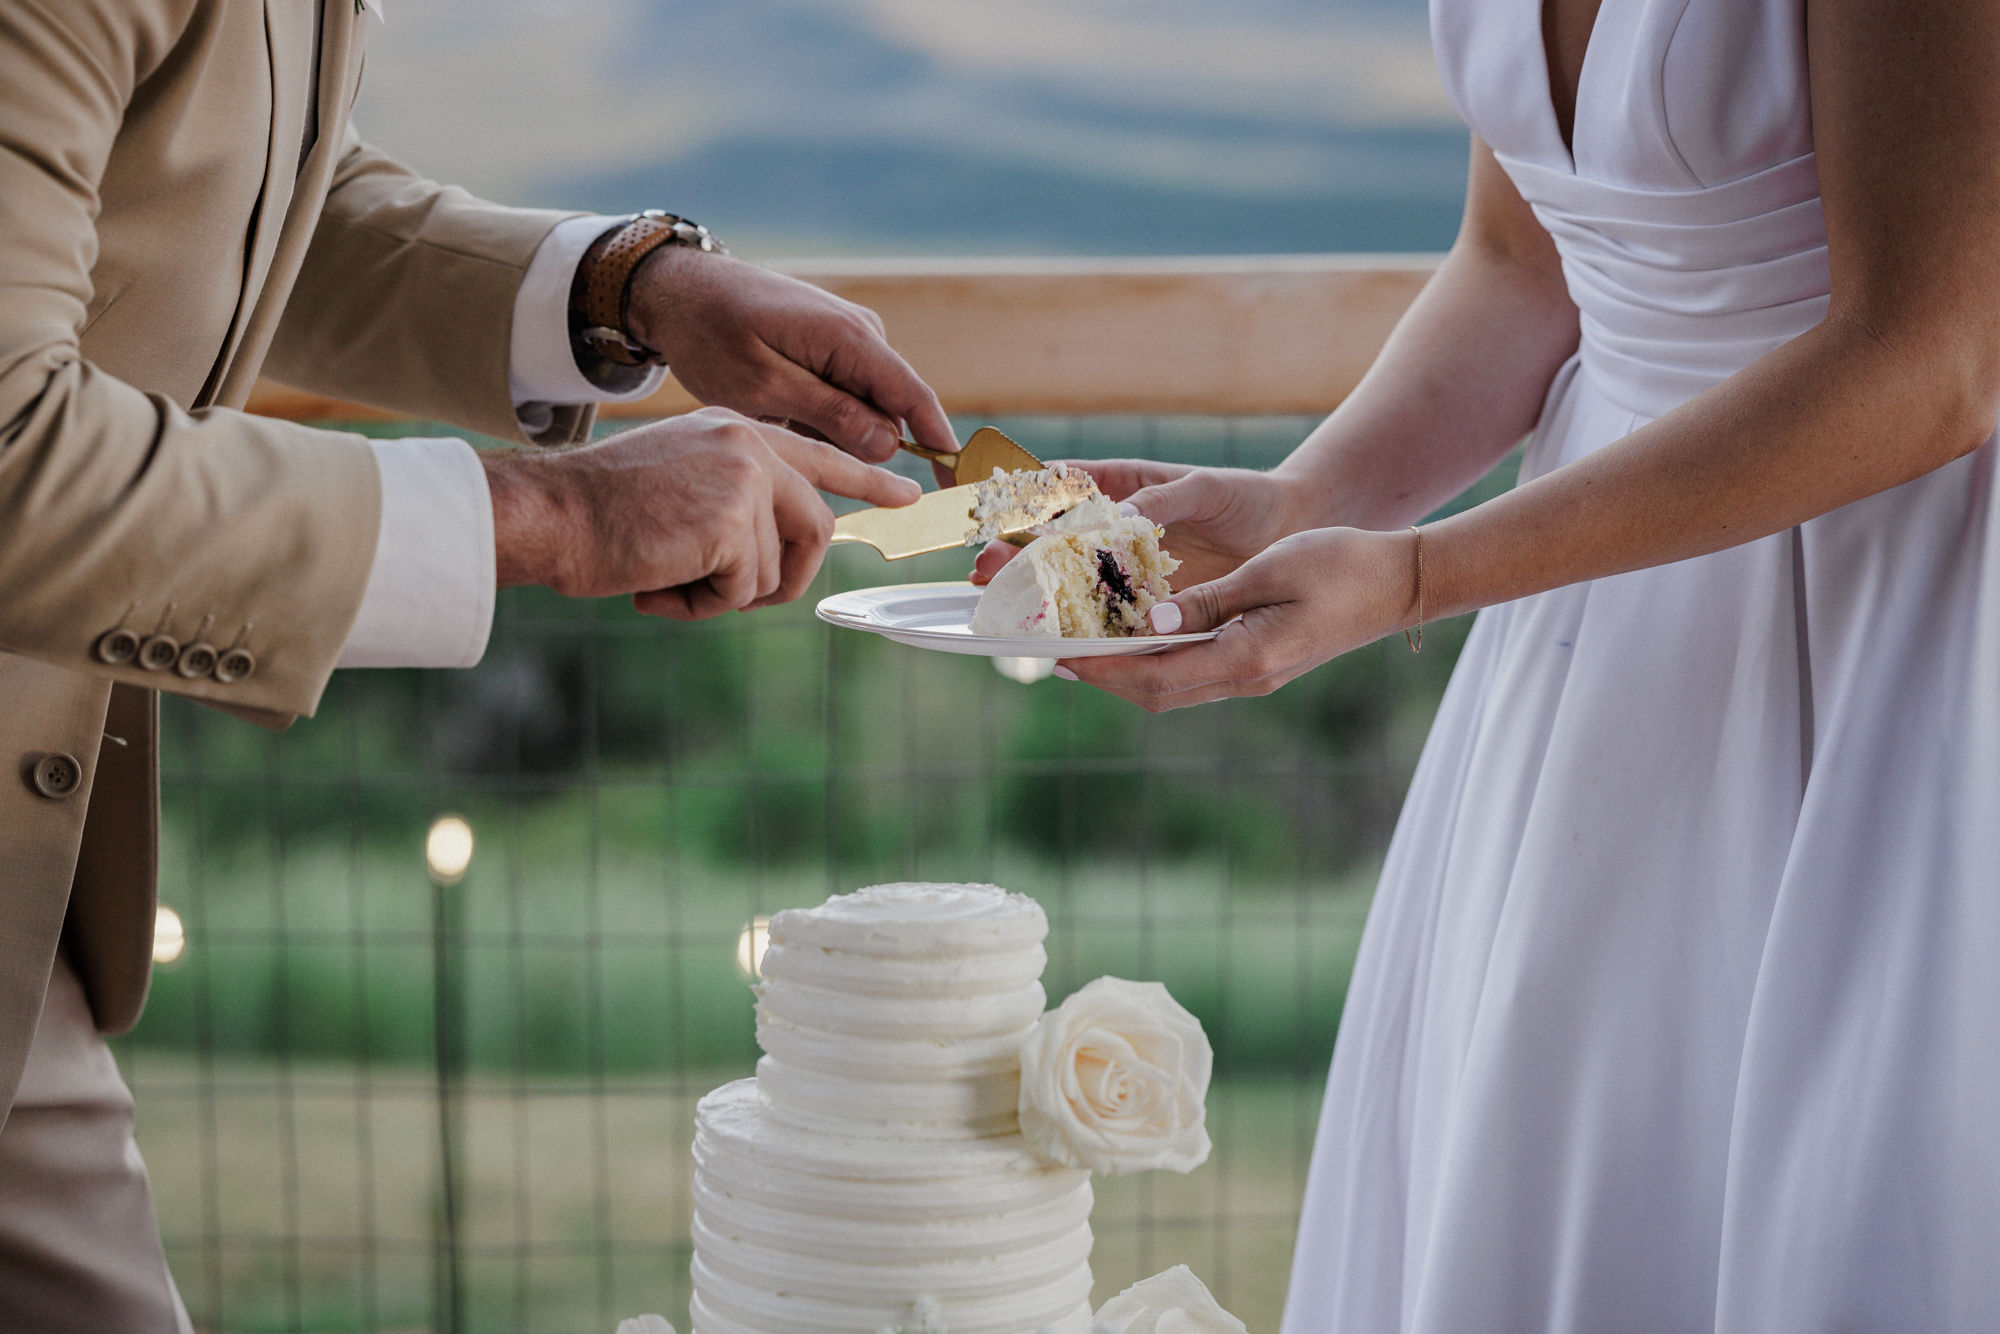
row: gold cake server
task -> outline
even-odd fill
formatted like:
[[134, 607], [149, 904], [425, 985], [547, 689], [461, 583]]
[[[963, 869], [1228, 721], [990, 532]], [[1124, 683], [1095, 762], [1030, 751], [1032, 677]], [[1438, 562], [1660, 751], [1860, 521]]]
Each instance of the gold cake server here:
[[996, 468], [1004, 472], [1041, 470], [1047, 466], [1029, 451], [995, 428], [983, 427], [973, 433], [960, 452], [955, 454], [931, 449], [906, 440], [899, 443], [903, 450], [937, 464], [955, 476], [955, 486], [990, 479]]
[[[872, 508], [841, 516], [836, 522], [832, 543], [867, 543], [891, 560], [964, 546], [983, 526], [972, 514], [979, 497], [976, 487], [965, 485], [931, 491], [909, 506]], [[1076, 504], [1075, 496], [1055, 493], [1029, 499], [985, 520], [988, 533], [996, 529], [1010, 541], [1017, 535], [1028, 541], [1025, 530], [1048, 522]]]

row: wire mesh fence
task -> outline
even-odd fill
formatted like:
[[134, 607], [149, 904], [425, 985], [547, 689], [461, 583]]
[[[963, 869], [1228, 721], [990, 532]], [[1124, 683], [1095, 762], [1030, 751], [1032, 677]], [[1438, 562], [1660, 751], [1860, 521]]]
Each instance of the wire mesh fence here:
[[[885, 567], [872, 552], [843, 548], [801, 604], [689, 627], [522, 589], [502, 596], [486, 661], [469, 673], [339, 673], [316, 719], [274, 736], [170, 699], [166, 713], [162, 901], [184, 921], [185, 953], [160, 971], [145, 1021], [120, 1043], [172, 1266], [199, 1329], [593, 1331], [642, 1310], [686, 1317], [693, 1104], [714, 1085], [748, 1074], [756, 1056], [748, 975], [758, 918], [872, 882], [901, 879], [990, 880], [1035, 896], [1049, 912], [1050, 1002], [1101, 973], [1161, 980], [1204, 1021], [1217, 1050], [1212, 1161], [1191, 1175], [1100, 1180], [1094, 1221], [1098, 1299], [1170, 1264], [1187, 1263], [1254, 1329], [1276, 1326], [1322, 1080], [1374, 874], [1462, 627], [1438, 627], [1418, 659], [1397, 640], [1346, 657], [1273, 696], [1154, 717], [1078, 685], [1007, 680], [984, 660], [921, 652], [819, 624], [811, 601], [839, 588], [963, 575], [964, 553]], [[1255, 466], [1278, 459], [1312, 423], [1262, 418], [1026, 420], [1000, 423], [1044, 457], [1148, 456]], [[477, 840], [464, 880], [441, 889], [425, 871], [425, 830], [443, 812], [463, 815]]]

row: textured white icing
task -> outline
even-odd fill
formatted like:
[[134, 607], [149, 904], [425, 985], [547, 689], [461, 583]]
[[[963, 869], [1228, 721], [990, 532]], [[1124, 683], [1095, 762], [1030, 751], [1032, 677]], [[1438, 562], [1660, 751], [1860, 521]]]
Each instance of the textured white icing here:
[[768, 1114], [782, 1123], [805, 1128], [868, 1138], [966, 1139], [1008, 1134], [1018, 1129], [1019, 1072], [948, 1079], [904, 1081], [833, 1075], [779, 1061], [768, 1055], [758, 1062], [757, 1082]]
[[[741, 1305], [715, 1306], [712, 1288], [716, 1281], [698, 1251], [691, 1268], [695, 1293], [689, 1306], [692, 1328], [704, 1334], [855, 1334], [890, 1328], [912, 1310], [912, 1301], [893, 1308], [879, 1301], [868, 1305], [866, 1314], [783, 1295], [756, 1301], [747, 1317]], [[1093, 1326], [1086, 1287], [1074, 1302], [1064, 1300], [1059, 1313], [1045, 1318], [1022, 1315], [1028, 1304], [1020, 1298], [955, 1304], [944, 1318], [949, 1334], [1026, 1334], [1045, 1329], [1055, 1334], [1091, 1334]], [[876, 1321], [871, 1327], [855, 1323], [860, 1319]]]
[[1060, 577], [1034, 552], [1036, 544], [1032, 543], [994, 574], [976, 604], [968, 628], [975, 635], [995, 637], [1061, 637], [1057, 600]]
[[1019, 1069], [1020, 1039], [1014, 1030], [983, 1037], [946, 1040], [934, 1038], [884, 1038], [848, 1035], [831, 1042], [826, 1031], [763, 1016], [757, 1026], [757, 1040], [764, 1051], [788, 1063], [835, 1074], [847, 1074], [866, 1068], [881, 1078], [893, 1080], [948, 1079], [1014, 1073]]
[[958, 1180], [1032, 1172], [1066, 1173], [1047, 1180], [1067, 1182], [1070, 1189], [1088, 1182], [1089, 1173], [1083, 1169], [1057, 1167], [1016, 1132], [957, 1143], [914, 1142], [900, 1145], [891, 1154], [875, 1139], [808, 1132], [770, 1120], [755, 1079], [734, 1081], [710, 1093], [697, 1105], [697, 1152], [705, 1142], [721, 1146], [727, 1153], [758, 1164], [760, 1170], [777, 1169], [847, 1180], [878, 1182]]
[[[917, 1144], [891, 1167], [882, 1167], [882, 1147], [862, 1140], [815, 1154], [815, 1134], [772, 1124], [756, 1125], [754, 1080], [724, 1086], [741, 1105], [705, 1108], [693, 1153], [705, 1182], [738, 1198], [793, 1208], [804, 1214], [840, 1219], [883, 1215], [913, 1220], [950, 1220], [977, 1215], [1037, 1211], [1076, 1197], [1089, 1180], [1087, 1171], [1052, 1165], [1016, 1136], [957, 1144]], [[732, 1122], [752, 1133], [740, 1137], [718, 1127]], [[770, 1152], [773, 1137], [785, 1142]]]
[[842, 1254], [816, 1257], [810, 1285], [772, 1278], [789, 1270], [804, 1277], [804, 1258], [796, 1251], [762, 1243], [783, 1239], [760, 1236], [753, 1241], [733, 1229], [741, 1224], [710, 1224], [711, 1212], [697, 1215], [691, 1233], [713, 1283], [702, 1285], [712, 1304], [743, 1317], [762, 1311], [798, 1312], [816, 1306], [831, 1329], [877, 1328], [917, 1296], [928, 1296], [942, 1307], [949, 1330], [1004, 1314], [1021, 1321], [1010, 1334], [1023, 1334], [1089, 1295], [1091, 1281], [1087, 1264], [1077, 1263], [1091, 1248], [1088, 1223], [1046, 1239], [984, 1256], [922, 1260]]
[[[744, 1246], [793, 1255], [810, 1255], [867, 1273], [842, 1275], [822, 1289], [851, 1296], [863, 1283], [880, 1282], [884, 1274], [922, 1271], [897, 1287], [935, 1296], [997, 1295], [1024, 1287], [1053, 1283], [1074, 1272], [1079, 1255], [1089, 1251], [1088, 1224], [1092, 1198], [1089, 1192], [1075, 1192], [1050, 1207], [1003, 1216], [975, 1216], [950, 1220], [844, 1219], [830, 1227], [827, 1219], [801, 1213], [786, 1203], [775, 1205], [736, 1198], [705, 1182], [697, 1184], [695, 1199], [708, 1228]], [[741, 1266], [742, 1254], [732, 1245], [716, 1263]]]
[[1034, 901], [991, 886], [884, 885], [774, 917], [758, 1003], [759, 1075], [713, 1091], [696, 1109], [694, 1334], [864, 1334], [899, 1323], [919, 1298], [934, 1301], [952, 1334], [1025, 1334], [1045, 1325], [1061, 1334], [1089, 1334], [1090, 1174], [1052, 1164], [1018, 1134], [1019, 1049], [1047, 1003], [1040, 982], [1046, 919]]
[[773, 942], [764, 956], [759, 972], [765, 978], [838, 989], [856, 995], [958, 997], [1016, 990], [1038, 982], [1046, 964], [1046, 953], [1039, 945], [987, 954], [963, 955], [934, 959], [904, 958], [893, 967], [884, 967], [880, 956], [818, 946], [804, 946]]
[[961, 885], [911, 882], [885, 884], [834, 897], [817, 908], [788, 910], [774, 915], [769, 928], [772, 944], [840, 950], [869, 955], [910, 955], [928, 961], [1040, 944], [1047, 932], [1047, 919], [1033, 899], [989, 885]]
[[[980, 1038], [1026, 1030], [1046, 1008], [1046, 994], [1038, 981], [1007, 992], [944, 997], [873, 996], [773, 979], [759, 985], [757, 1008], [760, 1019], [819, 1030], [833, 1040], [843, 1035], [897, 1039], [920, 1032], [938, 1041]], [[921, 1028], [912, 1022], [921, 1017]]]

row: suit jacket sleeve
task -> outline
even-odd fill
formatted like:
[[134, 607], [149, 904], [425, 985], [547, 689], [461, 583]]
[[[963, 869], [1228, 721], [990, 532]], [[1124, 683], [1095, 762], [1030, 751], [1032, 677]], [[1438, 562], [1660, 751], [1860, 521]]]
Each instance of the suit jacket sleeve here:
[[536, 249], [567, 213], [502, 207], [478, 200], [463, 190], [429, 181], [365, 144], [349, 126], [338, 169], [299, 278], [264, 368], [273, 378], [308, 391], [368, 403], [413, 417], [444, 421], [497, 438], [556, 445], [587, 439], [593, 410], [581, 405], [557, 408], [552, 423], [528, 437], [516, 415], [508, 383], [510, 336], [517, 293]]
[[[109, 0], [11, 0], [0, 8], [0, 650], [72, 670], [196, 697], [239, 710], [288, 716], [312, 712], [341, 649], [368, 578], [379, 519], [379, 480], [373, 453], [363, 438], [220, 410], [193, 412], [105, 373], [82, 356], [79, 339], [91, 293], [100, 182], [133, 90], [173, 40], [174, 5], [136, 6]], [[176, 638], [249, 649], [255, 670], [234, 683], [101, 661], [94, 648], [105, 631], [122, 624], [145, 634], [165, 625]]]

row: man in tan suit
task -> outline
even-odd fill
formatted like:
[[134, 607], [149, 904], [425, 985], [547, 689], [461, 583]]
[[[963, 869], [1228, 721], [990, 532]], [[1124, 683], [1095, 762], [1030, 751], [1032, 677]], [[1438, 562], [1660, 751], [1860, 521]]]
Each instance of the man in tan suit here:
[[[424, 180], [362, 145], [347, 125], [378, 0], [7, 0], [0, 4], [0, 758], [14, 770], [0, 785], [0, 1325], [9, 1330], [170, 1331], [188, 1327], [163, 1261], [124, 1089], [100, 1035], [131, 1027], [149, 984], [156, 830], [155, 691], [168, 689], [274, 726], [311, 713], [335, 665], [469, 666], [483, 650], [495, 586], [535, 581], [581, 597], [634, 593], [642, 609], [690, 618], [797, 597], [819, 565], [832, 523], [815, 486], [882, 504], [913, 499], [915, 486], [861, 462], [889, 457], [901, 424], [935, 447], [953, 446], [937, 401], [887, 345], [868, 311], [711, 251], [705, 231], [674, 218], [603, 219], [496, 207]], [[474, 453], [459, 440], [379, 441], [244, 415], [239, 409], [261, 371], [298, 386], [561, 451]], [[810, 426], [848, 452], [727, 412], [701, 412], [586, 445], [594, 400], [650, 389], [663, 360], [704, 401]]]

